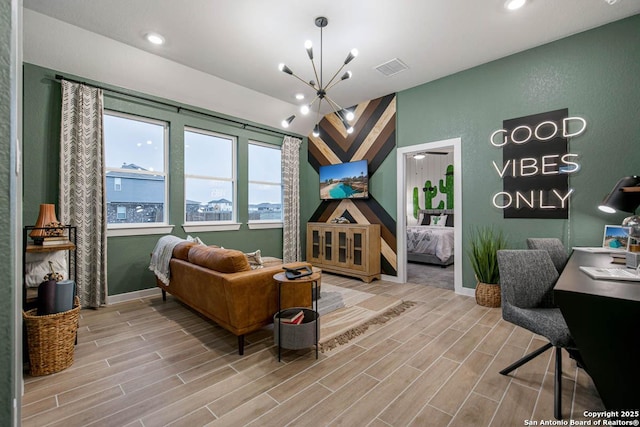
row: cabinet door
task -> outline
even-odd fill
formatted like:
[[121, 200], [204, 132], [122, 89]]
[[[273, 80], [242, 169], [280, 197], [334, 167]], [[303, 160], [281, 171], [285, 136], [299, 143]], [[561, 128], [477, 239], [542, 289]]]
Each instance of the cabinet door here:
[[332, 229], [327, 229], [323, 228], [321, 232], [322, 234], [323, 249], [322, 252], [323, 259], [326, 264], [332, 264], [335, 257], [334, 250], [335, 245], [334, 242], [334, 234]]
[[308, 237], [309, 241], [308, 244], [309, 248], [307, 256], [310, 263], [321, 263], [323, 258], [322, 253], [324, 247], [322, 239], [323, 237], [323, 230], [318, 227], [309, 227]]
[[368, 235], [367, 231], [363, 229], [354, 229], [350, 231], [348, 239], [349, 255], [349, 267], [355, 270], [365, 271], [367, 270], [366, 259], [366, 253], [368, 250], [368, 245], [367, 241]]
[[347, 268], [349, 267], [350, 260], [349, 243], [350, 234], [347, 228], [342, 228], [334, 230], [334, 235], [336, 239], [336, 254], [335, 265], [340, 266]]

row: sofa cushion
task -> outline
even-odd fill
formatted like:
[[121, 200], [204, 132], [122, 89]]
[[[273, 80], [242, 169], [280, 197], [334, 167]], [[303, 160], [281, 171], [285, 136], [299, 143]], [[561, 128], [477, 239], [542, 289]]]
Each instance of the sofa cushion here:
[[237, 250], [218, 248], [214, 248], [206, 246], [195, 245], [190, 248], [188, 255], [188, 261], [194, 264], [224, 273], [232, 273], [251, 270], [250, 266], [244, 253]]
[[174, 247], [172, 254], [173, 258], [175, 258], [183, 260], [188, 261], [188, 254], [190, 249], [198, 243], [186, 241], [178, 244]]

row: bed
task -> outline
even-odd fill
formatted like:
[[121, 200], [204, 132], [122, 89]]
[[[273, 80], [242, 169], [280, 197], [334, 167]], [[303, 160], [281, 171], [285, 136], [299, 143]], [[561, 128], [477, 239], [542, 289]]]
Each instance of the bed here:
[[454, 243], [453, 210], [431, 209], [427, 210], [420, 210], [418, 225], [407, 227], [407, 261], [424, 263], [437, 265], [445, 267], [454, 263]]

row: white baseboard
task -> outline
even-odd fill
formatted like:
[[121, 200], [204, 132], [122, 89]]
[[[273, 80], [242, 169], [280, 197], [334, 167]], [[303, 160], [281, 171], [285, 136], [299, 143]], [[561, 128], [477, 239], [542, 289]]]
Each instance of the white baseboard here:
[[402, 283], [399, 278], [398, 276], [394, 276], [383, 274], [381, 276], [381, 280], [397, 283]]
[[471, 288], [463, 287], [457, 290], [456, 289], [456, 294], [461, 295], [473, 297], [475, 297], [475, 288]]
[[127, 293], [110, 296], [107, 297], [107, 305], [138, 299], [153, 296], [161, 293], [160, 288], [156, 287], [153, 288], [145, 289]]

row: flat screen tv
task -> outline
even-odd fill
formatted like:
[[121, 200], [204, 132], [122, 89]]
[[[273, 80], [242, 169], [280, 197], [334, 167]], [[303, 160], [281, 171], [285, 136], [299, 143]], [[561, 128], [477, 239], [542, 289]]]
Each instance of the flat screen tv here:
[[353, 162], [321, 166], [319, 167], [320, 183], [320, 198], [323, 200], [328, 200], [352, 198], [369, 198], [368, 185], [368, 166], [367, 159]]

